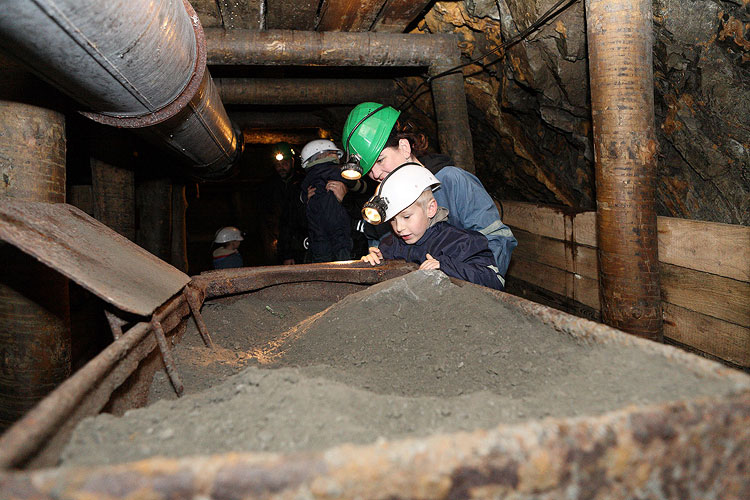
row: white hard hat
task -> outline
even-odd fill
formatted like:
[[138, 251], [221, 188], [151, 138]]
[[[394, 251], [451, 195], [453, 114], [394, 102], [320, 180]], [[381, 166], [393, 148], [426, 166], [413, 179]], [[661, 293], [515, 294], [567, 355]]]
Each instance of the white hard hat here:
[[401, 165], [389, 173], [379, 185], [373, 197], [363, 206], [362, 213], [365, 220], [376, 225], [392, 218], [415, 202], [428, 187], [433, 191], [440, 186], [440, 181], [425, 167], [418, 163], [410, 162]]
[[220, 229], [215, 236], [214, 243], [223, 244], [232, 241], [243, 241], [243, 237], [241, 231], [235, 227], [229, 226]]
[[316, 164], [314, 162], [321, 153], [328, 152], [335, 152], [339, 160], [343, 155], [343, 151], [336, 146], [331, 140], [323, 139], [317, 139], [319, 140], [314, 140], [306, 144], [302, 149], [300, 155], [303, 170]]

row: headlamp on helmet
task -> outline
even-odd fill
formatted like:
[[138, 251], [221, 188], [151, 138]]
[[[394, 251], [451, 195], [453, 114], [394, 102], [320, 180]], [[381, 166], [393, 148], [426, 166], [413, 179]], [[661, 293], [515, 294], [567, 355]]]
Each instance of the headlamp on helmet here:
[[276, 144], [273, 151], [274, 158], [278, 161], [281, 161], [292, 158], [295, 153], [290, 144], [285, 142], [281, 142]]
[[401, 112], [392, 107], [370, 102], [360, 104], [353, 109], [348, 116], [344, 126], [342, 139], [347, 157], [341, 170], [341, 174], [344, 178], [355, 180], [368, 173], [381, 153]]
[[440, 185], [440, 181], [426, 168], [419, 163], [409, 162], [401, 165], [388, 174], [384, 180], [379, 184], [373, 197], [363, 206], [362, 213], [363, 218], [371, 224], [376, 225], [391, 219], [414, 203], [425, 190], [431, 188], [434, 192]]

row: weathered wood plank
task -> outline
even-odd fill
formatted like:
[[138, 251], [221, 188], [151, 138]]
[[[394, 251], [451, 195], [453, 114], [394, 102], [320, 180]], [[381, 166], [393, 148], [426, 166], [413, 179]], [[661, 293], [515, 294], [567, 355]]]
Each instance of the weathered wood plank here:
[[659, 260], [666, 263], [710, 273], [742, 281], [750, 281], [750, 227], [676, 218], [658, 217]]
[[388, 0], [383, 8], [374, 25], [372, 31], [384, 32], [401, 33], [409, 26], [426, 7], [430, 2], [430, 0]]
[[663, 308], [664, 322], [663, 326], [664, 336], [668, 338], [697, 349], [743, 367], [750, 367], [750, 328], [744, 327], [695, 312], [663, 301]]
[[536, 262], [526, 260], [514, 255], [511, 261], [508, 274], [519, 279], [582, 303], [595, 309], [600, 310], [598, 281], [593, 279], [567, 272], [561, 269]]
[[592, 246], [596, 247], [596, 212], [582, 212], [570, 211], [560, 208], [530, 203], [511, 201], [502, 201], [503, 213], [503, 222], [512, 227], [550, 238]]
[[369, 31], [382, 8], [386, 0], [323, 0], [318, 24], [317, 31]]
[[261, 28], [261, 23], [260, 0], [217, 0], [220, 15], [222, 24], [225, 29], [254, 29], [256, 30]]
[[593, 279], [598, 281], [598, 261], [596, 249], [585, 246], [573, 244], [537, 235], [518, 229], [513, 229], [514, 235], [518, 241], [518, 245], [513, 253], [513, 258], [517, 257], [537, 262]]
[[[750, 281], [750, 227], [744, 226], [658, 216], [659, 258], [661, 262], [688, 268], [742, 281]], [[530, 203], [504, 201], [502, 205], [504, 210], [503, 221], [511, 227], [550, 238], [582, 244], [596, 246], [596, 212], [566, 213], [563, 209]]]
[[221, 16], [216, 0], [190, 0], [190, 4], [195, 11], [203, 28], [218, 28], [222, 27]]
[[266, 29], [279, 29], [294, 30], [311, 31], [315, 29], [317, 10], [321, 0], [274, 0], [270, 2], [266, 2]]
[[746, 327], [750, 327], [750, 283], [736, 280], [673, 265], [661, 263], [660, 268], [662, 299], [666, 302], [694, 311]]

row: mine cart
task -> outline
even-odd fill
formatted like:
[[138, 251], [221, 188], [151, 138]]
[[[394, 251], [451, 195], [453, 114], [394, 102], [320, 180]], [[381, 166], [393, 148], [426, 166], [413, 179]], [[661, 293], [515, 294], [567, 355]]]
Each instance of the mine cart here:
[[[207, 272], [191, 278], [158, 259], [72, 206], [10, 201], [3, 202], [0, 237], [106, 301], [113, 341], [85, 366], [70, 377], [0, 437], [0, 498], [609, 498], [750, 498], [750, 376], [672, 347], [641, 339], [595, 322], [579, 318], [518, 297], [455, 280], [449, 286], [470, 289], [501, 307], [547, 326], [573, 344], [591, 347], [612, 346], [662, 361], [701, 379], [711, 379], [723, 388], [714, 394], [646, 404], [626, 400], [614, 410], [592, 416], [534, 418], [465, 431], [376, 440], [365, 444], [340, 443], [310, 452], [237, 452], [170, 457], [158, 456], [110, 465], [60, 466], [59, 455], [79, 422], [104, 410], [116, 415], [147, 405], [149, 388], [156, 374], [171, 385], [174, 398], [190, 389], [190, 382], [183, 378], [173, 352], [189, 337], [207, 350], [216, 348], [213, 327], [203, 316], [202, 307], [212, 301], [256, 295], [264, 300], [323, 301], [332, 305], [363, 292], [417, 274], [413, 265], [395, 262], [373, 267], [357, 262], [250, 268]], [[274, 320], [281, 319], [271, 306], [266, 307]]]

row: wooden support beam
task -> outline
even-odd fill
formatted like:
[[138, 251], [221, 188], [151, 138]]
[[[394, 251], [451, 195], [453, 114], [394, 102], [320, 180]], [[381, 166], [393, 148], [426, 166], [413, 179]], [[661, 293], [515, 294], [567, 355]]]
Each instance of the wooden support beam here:
[[337, 31], [356, 32], [369, 31], [376, 19], [386, 0], [323, 0], [320, 13], [320, 19], [317, 28], [318, 31]]
[[658, 147], [654, 128], [653, 17], [651, 0], [585, 0], [594, 154], [596, 175], [597, 220], [602, 318], [604, 323], [636, 335], [659, 341], [662, 337], [661, 325], [662, 321], [659, 276], [656, 201], [656, 154]]
[[372, 28], [372, 31], [383, 32], [402, 33], [431, 2], [428, 0], [388, 0], [382, 10]]
[[257, 0], [215, 0], [219, 10], [219, 14], [222, 25], [226, 29], [261, 29], [261, 23], [260, 2]]
[[289, 29], [307, 31], [315, 30], [317, 10], [321, 0], [274, 0], [270, 2], [266, 2], [266, 24], [265, 29]]

